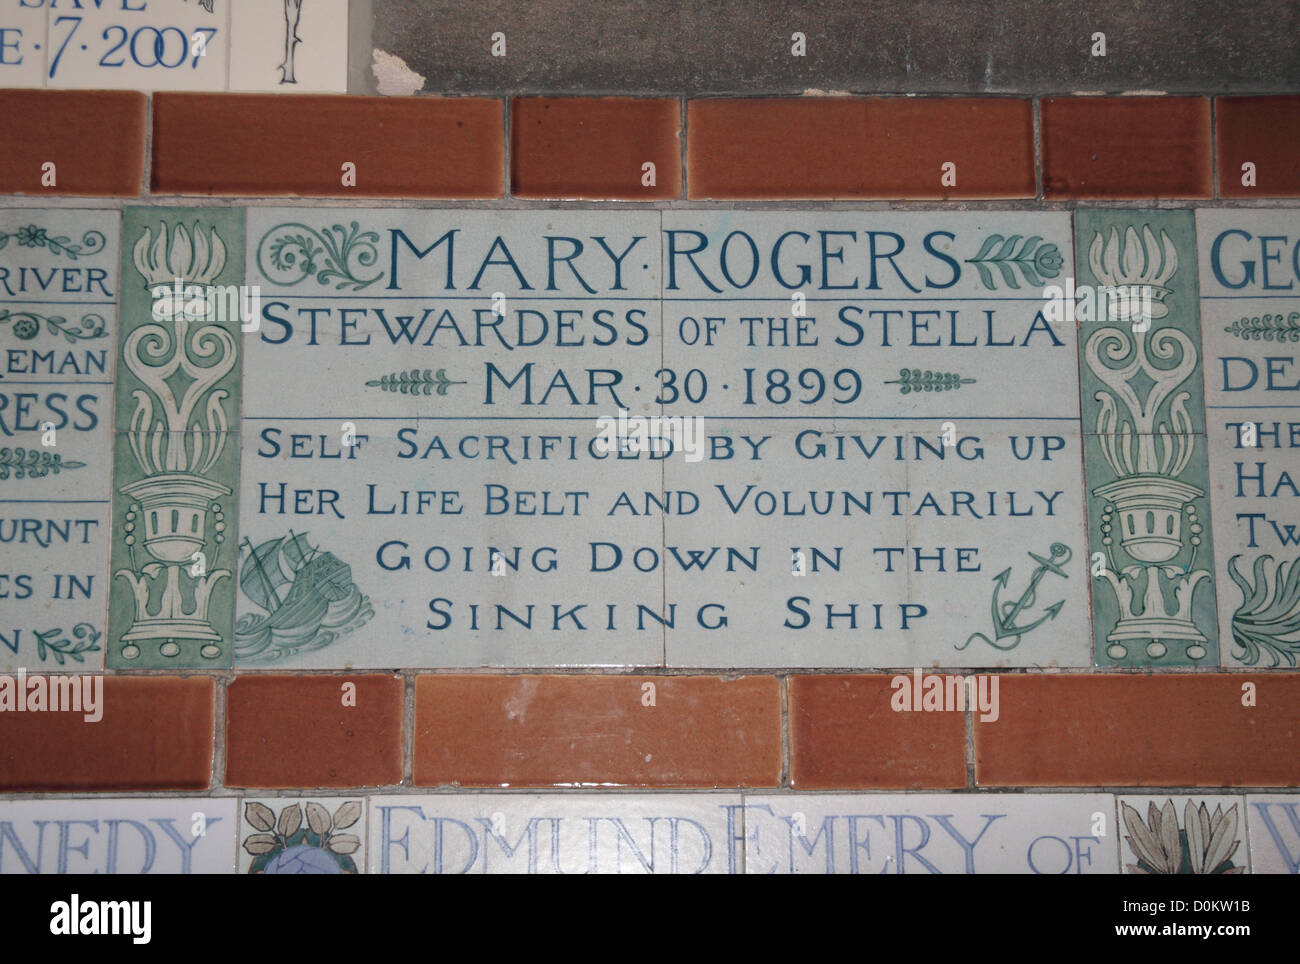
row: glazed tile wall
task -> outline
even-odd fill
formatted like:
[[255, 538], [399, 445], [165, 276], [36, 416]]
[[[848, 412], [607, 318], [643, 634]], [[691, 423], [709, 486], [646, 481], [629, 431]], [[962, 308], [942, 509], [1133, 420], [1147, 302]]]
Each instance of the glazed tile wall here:
[[[1297, 873], [1295, 733], [1300, 732], [1294, 454], [1296, 210], [1237, 203], [1300, 194], [1300, 170], [1259, 131], [1300, 131], [1295, 98], [794, 98], [740, 99], [268, 97], [264, 63], [235, 94], [5, 91], [16, 139], [0, 163], [0, 188], [23, 197], [0, 213], [0, 496], [0, 872], [753, 872]], [[701, 461], [595, 449], [596, 416], [704, 416]], [[1077, 294], [1138, 285], [1151, 290], [1150, 318], [1087, 316]], [[59, 126], [91, 109], [121, 119], [120, 135], [90, 150]], [[1168, 169], [1079, 145], [1102, 127], [1159, 154]], [[232, 287], [225, 315], [155, 288], [184, 283]], [[64, 713], [14, 700], [30, 679], [83, 704]], [[972, 706], [944, 701], [943, 670], [974, 678]], [[334, 83], [307, 58], [296, 64], [302, 94]], [[536, 204], [571, 199], [672, 202], [607, 208]], [[339, 31], [314, 33], [303, 4], [301, 42], [342, 43]], [[100, 69], [71, 57], [54, 87]], [[793, 201], [926, 200], [875, 208]], [[139, 198], [127, 203], [39, 201], [42, 196]], [[816, 135], [789, 150], [791, 125]], [[236, 120], [256, 138], [221, 135]]]

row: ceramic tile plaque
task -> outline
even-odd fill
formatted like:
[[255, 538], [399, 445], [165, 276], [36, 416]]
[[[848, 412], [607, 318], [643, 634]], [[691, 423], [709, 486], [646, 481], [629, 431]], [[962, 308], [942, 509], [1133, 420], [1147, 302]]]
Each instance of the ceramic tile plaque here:
[[52, 0], [44, 4], [47, 18], [45, 52], [45, 82], [48, 87], [156, 90], [222, 90], [226, 89], [230, 17], [228, 0], [118, 0], [114, 2], [89, 2], [59, 3]]
[[1064, 282], [1073, 258], [1068, 215], [951, 214], [664, 212], [664, 368], [675, 381], [664, 395], [665, 414], [700, 418], [705, 442], [700, 460], [666, 459], [664, 488], [676, 502], [664, 522], [666, 595], [685, 611], [666, 636], [669, 665], [716, 666], [1087, 665], [1088, 616], [1083, 544], [1081, 456], [1074, 326], [1044, 292]]
[[648, 214], [260, 209], [248, 211], [247, 278], [261, 289], [260, 329], [245, 335], [239, 599], [234, 644], [238, 666], [655, 665], [662, 661], [663, 580], [659, 570], [633, 568], [633, 555], [659, 556], [663, 519], [653, 505], [662, 495], [662, 459], [637, 451], [601, 450], [597, 418], [625, 412], [656, 416], [660, 367], [658, 215]]
[[119, 215], [114, 210], [8, 210], [0, 219], [0, 551], [0, 668], [63, 672], [93, 670], [104, 666], [104, 633], [109, 591], [110, 485], [112, 474], [113, 402], [117, 324]]
[[1204, 210], [1197, 212], [1202, 317], [1206, 355], [1205, 382], [1221, 646], [1224, 665], [1296, 668], [1300, 647], [1300, 526], [1296, 511], [1300, 503], [1300, 211]]
[[1080, 794], [964, 795], [952, 794], [809, 794], [746, 798], [744, 823], [747, 873], [904, 874], [949, 873], [1098, 874], [1115, 873], [1114, 799], [1108, 795]]
[[741, 872], [744, 864], [744, 807], [738, 794], [652, 794], [486, 794], [371, 797], [369, 801], [368, 872], [382, 874], [460, 874], [519, 873], [542, 874], [684, 874]]
[[257, 209], [248, 211], [247, 280], [260, 289], [260, 329], [245, 336], [236, 664], [308, 667], [622, 665], [733, 666], [1086, 665], [1088, 628], [1075, 332], [1044, 295], [1073, 257], [1068, 216], [1015, 214], [653, 213]]
[[74, 799], [56, 798], [0, 802], [0, 874], [158, 874], [232, 873], [235, 859], [236, 808], [234, 799], [179, 798], [175, 799]]

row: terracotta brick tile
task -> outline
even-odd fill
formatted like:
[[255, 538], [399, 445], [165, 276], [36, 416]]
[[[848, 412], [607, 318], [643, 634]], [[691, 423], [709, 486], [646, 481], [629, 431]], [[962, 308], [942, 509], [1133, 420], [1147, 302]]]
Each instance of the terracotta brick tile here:
[[[600, 98], [517, 98], [511, 103], [511, 143], [512, 193], [518, 197], [541, 198], [651, 200], [681, 197], [680, 101], [674, 99]], [[648, 161], [655, 165], [655, 186], [642, 186], [642, 166]]]
[[[1219, 97], [1214, 104], [1219, 178], [1219, 192], [1222, 197], [1300, 197], [1300, 96], [1277, 96], [1273, 97]], [[1250, 188], [1242, 184], [1242, 165], [1247, 162], [1255, 164], [1256, 185]]]
[[1077, 97], [1045, 98], [1041, 103], [1043, 184], [1045, 198], [1117, 199], [1122, 198], [1204, 198], [1212, 196], [1212, 171], [1209, 99], [1201, 97], [1138, 96], [1134, 97]]
[[965, 755], [965, 714], [961, 712], [903, 712], [892, 709], [892, 676], [878, 675], [791, 676], [789, 687], [791, 785], [797, 789], [897, 789], [965, 787], [967, 782]]
[[[984, 786], [1152, 786], [1157, 787], [1300, 786], [1300, 673], [1263, 673], [1255, 675], [1022, 675], [1001, 677], [999, 721], [975, 726], [976, 778]], [[1255, 681], [1257, 706], [1242, 706], [1242, 683]]]
[[[710, 787], [775, 786], [780, 778], [781, 750], [779, 684], [775, 677], [749, 677], [733, 680], [710, 677], [566, 676], [446, 676], [419, 676], [416, 685], [414, 779], [418, 785], [505, 786], [647, 786]], [[644, 683], [654, 683], [654, 706], [643, 705]]]
[[[0, 192], [8, 194], [98, 196], [138, 196], [143, 184], [146, 119], [146, 96], [138, 91], [76, 91], [4, 90], [0, 92], [0, 115], [5, 119], [4, 150], [0, 152]], [[48, 161], [55, 165], [56, 185], [42, 186], [42, 165]]]
[[83, 712], [0, 712], [0, 791], [170, 790], [207, 789], [211, 780], [214, 716], [214, 682], [209, 678], [103, 677], [101, 703], [102, 719], [88, 723]]
[[[310, 95], [156, 93], [154, 99], [152, 183], [155, 193], [278, 196], [489, 198], [502, 196], [504, 184], [504, 103], [498, 100]], [[356, 164], [356, 187], [342, 186], [342, 164]]]
[[[240, 676], [227, 690], [226, 785], [238, 787], [267, 788], [392, 786], [402, 780], [403, 682], [400, 677], [341, 673], [328, 676]], [[346, 683], [355, 684], [355, 705], [344, 705]]]
[[[1028, 100], [979, 98], [873, 98], [721, 99], [692, 100], [688, 106], [688, 194], [690, 198], [765, 199], [906, 198], [922, 199], [1034, 197], [1032, 107]], [[955, 164], [955, 186], [941, 184], [942, 165]]]

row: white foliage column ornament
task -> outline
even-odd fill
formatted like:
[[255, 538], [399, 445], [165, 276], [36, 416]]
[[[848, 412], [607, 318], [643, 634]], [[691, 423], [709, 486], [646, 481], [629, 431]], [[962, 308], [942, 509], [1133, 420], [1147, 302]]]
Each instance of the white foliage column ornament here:
[[[1111, 391], [1098, 391], [1095, 397], [1100, 404], [1096, 427], [1103, 456], [1118, 479], [1094, 488], [1094, 494], [1107, 501], [1101, 524], [1109, 563], [1102, 574], [1117, 597], [1121, 616], [1107, 637], [1111, 659], [1125, 659], [1133, 642], [1146, 640], [1146, 655], [1157, 660], [1169, 652], [1167, 642], [1179, 642], [1190, 660], [1205, 658], [1207, 640], [1192, 619], [1193, 598], [1198, 584], [1211, 575], [1208, 569], [1194, 569], [1200, 540], [1195, 501], [1206, 496], [1202, 489], [1178, 479], [1192, 460], [1196, 432], [1187, 408], [1190, 392], [1177, 389], [1197, 371], [1198, 353], [1190, 337], [1174, 326], [1136, 325], [1124, 328], [1106, 327], [1093, 333], [1085, 344], [1085, 364]], [[1163, 229], [1158, 242], [1148, 225], [1141, 236], [1129, 226], [1122, 243], [1114, 227], [1106, 239], [1098, 232], [1090, 248], [1090, 267], [1099, 281], [1109, 287], [1151, 286], [1151, 321], [1168, 316], [1166, 284], [1179, 267], [1175, 245]], [[1135, 563], [1118, 567], [1112, 532], [1118, 526], [1119, 546]], [[1173, 563], [1188, 545], [1192, 551], [1186, 567]], [[1158, 413], [1168, 399], [1168, 421], [1159, 420]]]
[[[219, 324], [208, 323], [204, 299], [182, 294], [182, 300], [157, 313], [170, 320], [139, 325], [125, 340], [122, 353], [127, 367], [147, 387], [131, 393], [135, 403], [127, 432], [131, 451], [144, 477], [119, 487], [131, 501], [127, 542], [131, 549], [131, 567], [114, 573], [131, 584], [136, 612], [130, 629], [122, 637], [124, 658], [135, 658], [140, 640], [162, 640], [161, 655], [174, 656], [181, 651], [177, 639], [201, 641], [200, 655], [210, 659], [220, 655], [222, 637], [208, 619], [208, 603], [214, 586], [232, 572], [217, 567], [223, 524], [218, 498], [232, 494], [227, 486], [203, 477], [219, 462], [229, 425], [222, 404], [228, 393], [213, 387], [234, 368], [238, 357], [235, 336]], [[220, 274], [226, 263], [226, 247], [216, 230], [177, 224], [169, 235], [165, 221], [155, 239], [147, 228], [133, 249], [134, 265], [149, 287], [207, 286]], [[150, 558], [136, 563], [134, 529], [143, 526], [142, 545]]]

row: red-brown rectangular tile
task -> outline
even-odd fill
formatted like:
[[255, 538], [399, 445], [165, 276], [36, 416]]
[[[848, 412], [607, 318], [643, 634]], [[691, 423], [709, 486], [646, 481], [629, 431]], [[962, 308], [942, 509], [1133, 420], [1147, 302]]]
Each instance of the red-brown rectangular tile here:
[[[1215, 100], [1215, 123], [1217, 148], [1219, 193], [1226, 198], [1300, 197], [1300, 95], [1263, 97], [1222, 97]], [[1242, 183], [1253, 180], [1254, 184]]]
[[[681, 196], [680, 102], [676, 99], [605, 98], [515, 98], [511, 104], [511, 144], [512, 194], [527, 198], [639, 200], [673, 199]], [[654, 184], [646, 183], [652, 173]]]
[[33, 195], [118, 196], [134, 197], [142, 192], [146, 121], [146, 96], [138, 91], [80, 91], [4, 90], [0, 92], [0, 117], [4, 118], [5, 145], [0, 154], [0, 193]]
[[775, 677], [746, 677], [730, 680], [714, 677], [440, 675], [419, 677], [416, 681], [414, 782], [426, 786], [453, 784], [466, 787], [559, 786], [770, 787], [780, 782], [781, 734], [779, 683]]
[[693, 199], [1025, 198], [1034, 196], [1032, 105], [1027, 100], [994, 98], [809, 98], [789, 99], [701, 99], [688, 103], [688, 196]]
[[797, 789], [905, 789], [965, 787], [967, 783], [965, 756], [965, 712], [896, 711], [891, 704], [893, 677], [881, 675], [799, 675], [789, 678], [789, 708], [791, 785]]
[[[76, 684], [89, 698], [78, 711], [17, 712], [1, 692], [0, 697], [0, 783], [0, 791], [52, 791], [179, 790], [207, 789], [211, 781], [214, 717], [214, 682], [206, 678], [142, 677], [85, 677]], [[35, 674], [26, 678], [27, 707], [32, 707]], [[49, 706], [49, 677], [41, 677]], [[102, 685], [98, 698], [93, 689]]]
[[1041, 104], [1043, 185], [1045, 198], [1111, 199], [1206, 198], [1212, 196], [1212, 168], [1209, 99], [1202, 97], [1128, 96], [1120, 97], [1046, 97]]
[[[490, 198], [502, 196], [504, 186], [504, 102], [477, 98], [383, 97], [316, 95], [155, 93], [152, 144], [152, 190], [164, 194], [263, 196]], [[344, 186], [346, 164], [354, 165], [355, 187]]]
[[[1000, 677], [1000, 718], [995, 722], [975, 725], [976, 780], [981, 786], [1141, 786], [1164, 787], [1300, 786], [1300, 673], [1262, 673], [1255, 675], [1232, 674], [1126, 675], [1013, 675]], [[1254, 683], [1254, 705], [1243, 705], [1245, 683]]]
[[403, 680], [396, 676], [339, 673], [327, 676], [244, 676], [236, 678], [227, 689], [226, 784], [235, 787], [264, 788], [346, 788], [394, 785], [402, 780]]

